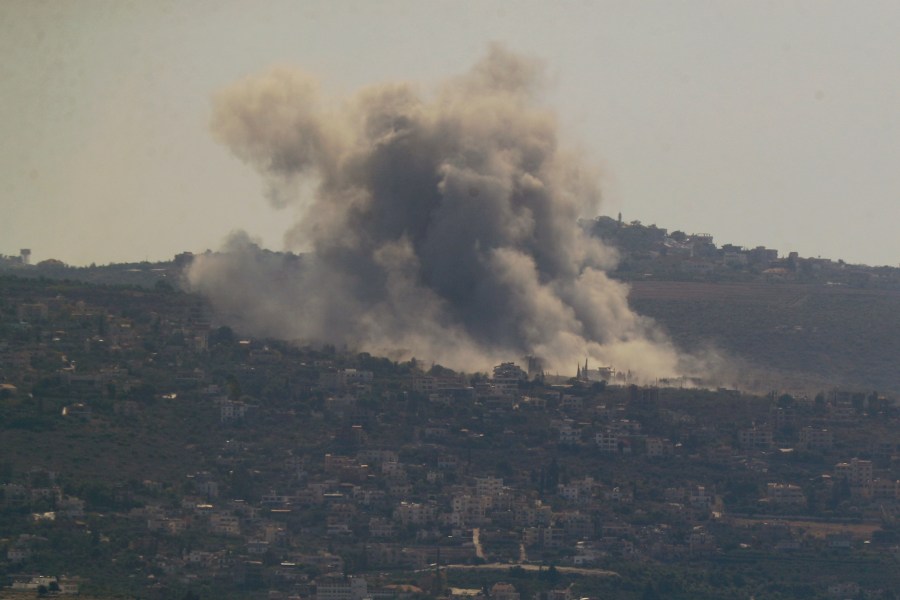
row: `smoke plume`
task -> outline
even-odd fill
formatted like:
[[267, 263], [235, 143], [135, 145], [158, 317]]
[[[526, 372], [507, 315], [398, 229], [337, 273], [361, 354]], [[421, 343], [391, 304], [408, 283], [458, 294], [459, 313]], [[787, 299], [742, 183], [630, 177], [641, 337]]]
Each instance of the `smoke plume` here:
[[498, 360], [536, 354], [550, 370], [569, 372], [586, 357], [648, 378], [678, 374], [678, 354], [651, 322], [629, 310], [626, 287], [605, 275], [617, 260], [615, 252], [580, 230], [578, 216], [597, 214], [600, 197], [595, 171], [560, 145], [555, 115], [537, 102], [541, 81], [541, 66], [494, 46], [470, 71], [426, 93], [407, 83], [372, 86], [343, 101], [324, 97], [314, 77], [292, 69], [278, 69], [239, 82], [216, 97], [211, 129], [216, 138], [263, 175], [272, 205], [298, 215], [285, 237], [286, 248], [300, 255], [268, 253], [243, 233], [233, 234], [222, 252], [197, 257], [187, 275], [192, 288], [209, 296], [224, 319], [246, 333], [315, 342], [328, 342], [389, 356], [413, 355], [456, 367], [483, 369]]

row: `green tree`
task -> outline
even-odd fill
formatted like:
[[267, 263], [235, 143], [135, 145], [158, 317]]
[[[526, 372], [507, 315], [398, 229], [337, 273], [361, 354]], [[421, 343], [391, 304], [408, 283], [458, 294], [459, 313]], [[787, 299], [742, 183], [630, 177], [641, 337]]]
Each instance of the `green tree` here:
[[237, 401], [241, 398], [242, 394], [242, 389], [240, 383], [234, 375], [229, 375], [227, 379], [228, 393], [229, 399], [233, 401]]
[[793, 406], [796, 400], [789, 394], [783, 394], [777, 399], [777, 404], [779, 408], [789, 408]]

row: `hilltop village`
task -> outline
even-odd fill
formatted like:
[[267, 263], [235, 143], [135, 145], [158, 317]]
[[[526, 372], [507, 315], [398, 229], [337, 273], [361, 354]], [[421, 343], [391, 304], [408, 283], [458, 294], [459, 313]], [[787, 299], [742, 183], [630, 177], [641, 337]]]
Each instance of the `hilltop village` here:
[[900, 269], [895, 266], [872, 266], [847, 263], [843, 260], [818, 257], [801, 257], [796, 251], [779, 254], [779, 250], [762, 246], [746, 247], [731, 243], [715, 244], [713, 235], [706, 233], [691, 233], [643, 224], [639, 221], [623, 222], [621, 212], [617, 219], [605, 216], [581, 221], [582, 229], [588, 234], [599, 238], [619, 252], [621, 260], [613, 274], [616, 278], [629, 281], [644, 280], [726, 282], [809, 283], [859, 288], [900, 289]]
[[900, 409], [895, 399], [862, 389], [824, 389], [810, 396], [698, 388], [683, 380], [638, 387], [611, 366], [574, 365], [571, 379], [543, 373], [535, 362], [519, 357], [470, 375], [414, 360], [402, 362], [327, 347], [303, 348], [277, 341], [246, 338], [213, 323], [203, 299], [167, 288], [126, 288], [3, 277], [0, 286], [0, 585], [41, 595], [75, 593], [141, 598], [247, 598], [333, 600], [416, 598], [554, 599], [589, 598], [894, 598], [900, 549], [900, 449], [895, 435]]
[[[696, 282], [747, 282], [820, 284], [829, 286], [900, 290], [900, 268], [895, 265], [873, 266], [847, 263], [843, 260], [819, 257], [803, 257], [792, 251], [785, 252], [763, 246], [747, 247], [732, 243], [716, 243], [712, 234], [704, 233], [687, 233], [637, 221], [623, 221], [621, 212], [616, 219], [606, 216], [579, 220], [580, 227], [587, 235], [599, 238], [618, 255], [618, 264], [610, 274], [616, 279], [628, 281], [652, 280]], [[0, 254], [0, 273], [14, 274], [18, 277], [68, 279], [104, 284], [128, 284], [149, 287], [163, 280], [167, 285], [178, 280], [182, 269], [193, 259], [193, 253], [186, 252], [176, 255], [172, 261], [156, 263], [145, 262], [73, 267], [53, 257], [35, 261], [31, 249], [21, 249], [17, 255]]]

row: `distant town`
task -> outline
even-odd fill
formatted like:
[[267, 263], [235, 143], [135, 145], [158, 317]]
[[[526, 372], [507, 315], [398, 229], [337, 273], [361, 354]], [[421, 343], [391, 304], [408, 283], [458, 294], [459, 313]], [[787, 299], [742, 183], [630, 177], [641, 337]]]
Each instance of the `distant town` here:
[[781, 255], [778, 250], [760, 246], [749, 248], [727, 243], [717, 246], [712, 235], [703, 233], [687, 234], [681, 231], [672, 231], [652, 225], [643, 225], [640, 221], [623, 222], [620, 214], [618, 219], [604, 216], [581, 222], [583, 229], [620, 251], [621, 261], [614, 274], [621, 279], [634, 280], [658, 278], [681, 281], [742, 281], [823, 283], [827, 285], [900, 289], [900, 268], [884, 266], [851, 265], [838, 258], [800, 257], [796, 251]]
[[513, 357], [480, 373], [460, 373], [414, 360], [399, 362], [331, 347], [312, 348], [245, 337], [215, 322], [203, 300], [167, 285], [117, 286], [4, 276], [0, 278], [0, 545], [0, 581], [6, 588], [39, 595], [80, 593], [89, 597], [353, 600], [405, 598], [565, 599], [578, 598], [891, 598], [898, 585], [900, 486], [899, 406], [894, 396], [838, 387], [803, 396], [777, 390], [757, 396], [730, 389], [695, 389], [676, 382], [637, 387], [611, 365], [573, 364], [574, 377], [551, 378], [529, 357]]

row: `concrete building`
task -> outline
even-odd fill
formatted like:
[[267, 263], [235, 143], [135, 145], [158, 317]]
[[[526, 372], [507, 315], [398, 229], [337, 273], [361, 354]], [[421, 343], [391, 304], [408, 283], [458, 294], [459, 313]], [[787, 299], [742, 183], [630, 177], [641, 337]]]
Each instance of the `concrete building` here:
[[827, 450], [832, 448], [833, 444], [833, 434], [830, 430], [822, 428], [816, 428], [808, 426], [801, 429], [799, 433], [799, 445], [802, 449], [809, 450]]
[[368, 590], [367, 583], [364, 577], [352, 576], [348, 577], [330, 576], [316, 578], [316, 600], [364, 600], [368, 595]]
[[796, 485], [771, 482], [767, 484], [767, 490], [766, 499], [770, 504], [778, 506], [790, 506], [801, 507], [805, 506], [807, 502], [806, 497], [801, 487]]

